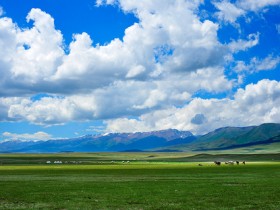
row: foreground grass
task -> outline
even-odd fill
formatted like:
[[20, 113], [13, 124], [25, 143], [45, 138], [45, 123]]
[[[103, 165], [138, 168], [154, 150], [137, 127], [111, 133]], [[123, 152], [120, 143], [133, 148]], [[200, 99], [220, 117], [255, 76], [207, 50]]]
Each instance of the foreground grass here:
[[245, 165], [224, 166], [215, 166], [211, 163], [203, 163], [202, 167], [197, 166], [197, 163], [150, 163], [139, 162], [127, 164], [72, 165], [28, 165], [22, 166], [4, 165], [0, 166], [0, 209], [280, 209], [280, 162], [269, 162], [249, 163]]

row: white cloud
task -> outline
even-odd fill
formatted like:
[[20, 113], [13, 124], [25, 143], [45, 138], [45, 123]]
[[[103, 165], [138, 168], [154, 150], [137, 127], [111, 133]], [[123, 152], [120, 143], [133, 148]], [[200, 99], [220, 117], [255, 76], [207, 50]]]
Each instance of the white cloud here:
[[[0, 91], [0, 120], [20, 120], [42, 125], [62, 124], [71, 121], [104, 120], [108, 120], [108, 130], [121, 131], [160, 129], [173, 127], [198, 132], [203, 132], [216, 126], [220, 126], [228, 120], [228, 124], [233, 124], [237, 119], [236, 115], [245, 113], [236, 111], [234, 103], [240, 104], [237, 99], [192, 99], [193, 94], [201, 90], [212, 93], [224, 93], [231, 90], [234, 84], [225, 75], [224, 65], [234, 53], [247, 50], [259, 43], [259, 33], [249, 35], [247, 40], [233, 40], [228, 45], [224, 45], [219, 42], [217, 34], [220, 25], [208, 20], [202, 21], [197, 13], [201, 1], [135, 0], [98, 0], [96, 6], [117, 4], [123, 12], [133, 12], [139, 21], [126, 29], [123, 39], [114, 39], [103, 45], [93, 42], [91, 38], [86, 32], [79, 34], [74, 34], [67, 53], [64, 50], [63, 37], [61, 32], [55, 29], [54, 20], [50, 15], [38, 9], [32, 9], [27, 17], [27, 21], [33, 21], [33, 28], [20, 28], [9, 18], [0, 18]], [[215, 4], [220, 11], [218, 16], [227, 21], [234, 22], [239, 15], [243, 15], [243, 10], [227, 1]], [[252, 61], [257, 71], [273, 68], [279, 64], [279, 58], [275, 61], [272, 57], [262, 61], [256, 59]], [[29, 98], [38, 92], [53, 95], [53, 97], [45, 97], [35, 101]], [[270, 116], [276, 116], [278, 112], [277, 107], [271, 107], [273, 111]], [[129, 118], [134, 117], [141, 116], [139, 120]], [[225, 14], [229, 8], [234, 9], [229, 13]], [[245, 62], [243, 68], [248, 68]], [[258, 122], [254, 117], [253, 122]]]
[[98, 7], [106, 4], [109, 5], [113, 5], [115, 2], [115, 0], [96, 0], [96, 6]]
[[[62, 34], [54, 28], [54, 21], [52, 17], [39, 9], [32, 9], [27, 17], [27, 21], [34, 21], [34, 26], [29, 29], [20, 29], [10, 18], [4, 17], [0, 18], [0, 46], [1, 50], [0, 55], [0, 69], [1, 67], [0, 80], [0, 95], [20, 95], [29, 94], [35, 91], [40, 91], [44, 89], [44, 83], [56, 70], [57, 66], [61, 63], [64, 52], [62, 46], [63, 41]], [[49, 89], [50, 85], [45, 88]]]
[[271, 55], [270, 55], [263, 59], [259, 59], [255, 57], [253, 57], [248, 65], [243, 61], [237, 61], [237, 63], [234, 69], [235, 69], [236, 72], [240, 73], [244, 72], [252, 74], [256, 72], [268, 70], [272, 70], [276, 68], [279, 65], [280, 61], [280, 57], [274, 57]]
[[181, 106], [191, 100], [191, 96], [198, 90], [205, 90], [211, 92], [222, 92], [231, 89], [233, 84], [224, 77], [223, 68], [209, 68], [207, 69], [201, 69], [196, 72], [180, 74], [181, 75], [170, 75], [167, 79], [152, 82], [150, 81], [121, 81], [115, 82], [108, 87], [101, 89], [97, 89], [91, 93], [74, 95], [63, 97], [45, 97], [39, 100], [33, 101], [29, 99], [25, 98], [9, 105], [8, 113], [8, 117], [12, 119], [25, 120], [37, 124], [43, 124], [48, 125], [65, 123], [72, 120], [79, 121], [114, 118], [128, 115], [137, 116], [151, 110], [161, 109], [174, 106], [174, 104]]
[[[126, 127], [131, 132], [140, 130], [141, 131], [157, 130], [169, 128], [176, 128], [182, 130], [189, 130], [195, 133], [202, 134], [210, 131], [219, 127], [232, 126], [241, 126], [256, 125], [267, 122], [280, 122], [280, 82], [267, 80], [262, 80], [255, 84], [247, 85], [245, 89], [239, 89], [232, 99], [204, 99], [196, 98], [182, 108], [174, 108], [176, 107], [156, 111], [142, 115], [138, 120], [130, 120], [126, 118], [122, 118], [114, 120], [107, 121], [107, 131], [119, 132], [126, 131]], [[198, 115], [203, 116], [203, 120], [198, 123], [194, 123], [191, 121]]]
[[228, 22], [232, 24], [236, 24], [236, 20], [240, 17], [251, 11], [255, 12], [259, 12], [265, 8], [272, 6], [279, 6], [280, 4], [280, 0], [238, 0], [234, 3], [232, 3], [228, 0], [222, 0], [218, 1], [214, 1], [213, 4], [219, 11], [215, 13], [219, 20], [224, 20], [222, 21]]
[[79, 114], [77, 110], [75, 112], [76, 106], [73, 102], [66, 99], [60, 98], [42, 98], [41, 100], [33, 102], [29, 99], [23, 99], [20, 103], [14, 104], [9, 107], [8, 116], [16, 119], [23, 120], [23, 119], [36, 124], [61, 124], [70, 120], [74, 118], [72, 115]]
[[110, 132], [128, 132], [126, 133], [135, 132], [141, 132], [150, 131], [152, 127], [149, 127], [143, 123], [144, 122], [133, 119], [122, 118], [120, 119], [112, 120], [108, 120], [107, 123], [108, 124], [107, 131]]
[[126, 78], [133, 78], [138, 76], [146, 71], [145, 67], [141, 66], [143, 65], [137, 65], [139, 66], [132, 67], [129, 71], [126, 76]]
[[252, 34], [248, 35], [248, 40], [239, 39], [231, 42], [230, 44], [229, 42], [229, 48], [230, 48], [232, 52], [245, 51], [255, 46], [259, 43], [259, 33], [255, 33], [257, 34]]
[[271, 6], [279, 6], [280, 4], [280, 0], [248, 0], [238, 0], [236, 4], [241, 8], [243, 8], [243, 9], [256, 12], [266, 7]]
[[[1, 81], [0, 85], [4, 83], [6, 79], [10, 78], [11, 74], [10, 70], [12, 66], [13, 54], [15, 52], [17, 43], [16, 38], [17, 29], [15, 25], [12, 21], [11, 19], [7, 18], [3, 17], [5, 18], [0, 18], [0, 49], [1, 47], [0, 56], [0, 69], [1, 67], [0, 75], [0, 81]], [[4, 91], [1, 91], [1, 87], [0, 92], [1, 93]]]
[[254, 67], [256, 70], [257, 71], [270, 70], [275, 69], [280, 62], [280, 57], [272, 57], [271, 55], [262, 60], [257, 59], [256, 57], [252, 58], [251, 63], [251, 64], [256, 67]]
[[20, 103], [22, 99], [17, 97], [8, 97], [4, 98], [0, 98], [0, 121], [13, 121], [17, 119], [11, 118], [9, 117], [8, 114], [9, 109], [11, 105]]
[[16, 53], [14, 57], [13, 66], [11, 70], [12, 74], [12, 77], [18, 78], [27, 82], [35, 83], [41, 80], [45, 80], [56, 71], [57, 66], [61, 63], [64, 52], [62, 48], [62, 40], [63, 42], [62, 34], [54, 28], [54, 19], [48, 14], [44, 12], [39, 9], [32, 9], [27, 17], [27, 22], [34, 21], [34, 27], [28, 30], [24, 30], [17, 33], [17, 41], [19, 45], [16, 50]]
[[1, 73], [1, 95], [30, 95], [35, 92], [47, 92], [61, 94], [76, 94], [80, 92], [91, 92], [100, 88], [106, 88], [116, 81], [143, 80], [154, 82], [175, 75], [179, 75], [183, 72], [196, 72], [223, 65], [225, 58], [228, 54], [228, 47], [234, 52], [247, 49], [259, 43], [258, 33], [250, 35], [247, 40], [240, 40], [234, 41], [227, 46], [223, 46], [217, 39], [218, 25], [208, 20], [201, 22], [195, 12], [201, 1], [186, 2], [182, 1], [124, 1], [97, 1], [97, 5], [108, 4], [117, 4], [126, 12], [133, 11], [140, 21], [126, 29], [123, 41], [116, 39], [103, 46], [96, 44], [94, 47], [91, 39], [87, 33], [76, 34], [69, 48], [69, 54], [65, 54], [63, 47], [63, 38], [61, 32], [55, 29], [53, 17], [38, 9], [32, 9], [27, 17], [27, 21], [34, 20], [34, 27], [27, 29], [20, 29], [8, 18], [0, 18], [1, 34], [0, 44], [1, 48], [0, 68], [5, 69]]
[[[0, 39], [1, 51], [0, 64], [3, 68], [0, 86], [0, 95], [9, 97], [13, 95], [23, 97], [5, 107], [3, 119], [25, 120], [38, 124], [60, 124], [72, 120], [103, 119], [142, 114], [155, 109], [173, 106], [179, 106], [190, 101], [192, 94], [199, 90], [222, 92], [232, 87], [232, 83], [225, 78], [223, 66], [224, 58], [229, 52], [228, 47], [221, 44], [217, 38], [218, 25], [208, 20], [201, 22], [195, 12], [201, 2], [197, 1], [97, 1], [98, 6], [105, 4], [118, 4], [124, 12], [133, 12], [139, 19], [139, 23], [134, 24], [126, 29], [123, 41], [115, 39], [105, 45], [95, 44], [87, 33], [75, 34], [69, 48], [69, 54], [64, 52], [62, 33], [55, 29], [54, 20], [50, 15], [38, 9], [32, 9], [27, 17], [27, 21], [34, 21], [32, 28], [20, 29], [10, 18], [0, 18]], [[28, 98], [38, 92], [43, 92], [64, 97], [46, 97], [34, 102]]]
[[6, 49], [1, 52], [0, 66], [3, 67], [1, 89], [5, 89], [5, 84], [9, 84], [8, 93], [3, 91], [0, 94], [29, 95], [35, 92], [42, 92], [75, 94], [81, 92], [90, 92], [95, 89], [107, 87], [115, 81], [140, 80], [148, 80], [153, 81], [163, 78], [171, 72], [175, 74], [179, 72], [194, 72], [200, 69], [222, 65], [224, 56], [228, 53], [227, 47], [220, 44], [217, 38], [218, 25], [208, 20], [201, 22], [195, 12], [201, 1], [190, 2], [186, 1], [118, 1], [98, 1], [97, 5], [108, 4], [117, 4], [126, 12], [133, 12], [139, 19], [139, 23], [134, 24], [126, 29], [123, 41], [115, 39], [105, 45], [94, 44], [88, 33], [76, 34], [69, 47], [69, 54], [64, 52], [62, 33], [55, 29], [54, 20], [50, 15], [38, 9], [32, 9], [27, 17], [27, 21], [34, 21], [32, 28], [21, 29], [8, 18], [1, 18], [0, 41], [1, 49]]
[[213, 2], [214, 6], [220, 11], [215, 13], [217, 15], [218, 19], [226, 22], [235, 23], [236, 19], [245, 14], [245, 12], [244, 10], [237, 7], [233, 4], [228, 1], [223, 1], [219, 2]]
[[26, 133], [20, 134], [13, 133], [7, 132], [2, 133], [2, 135], [5, 139], [6, 140], [14, 140], [31, 141], [48, 140], [49, 140], [53, 137], [49, 134], [44, 132], [37, 132], [33, 134]]

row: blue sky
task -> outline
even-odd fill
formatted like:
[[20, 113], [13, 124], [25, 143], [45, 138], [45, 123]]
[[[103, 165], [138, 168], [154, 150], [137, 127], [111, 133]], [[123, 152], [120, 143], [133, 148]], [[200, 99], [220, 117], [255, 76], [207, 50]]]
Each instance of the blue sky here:
[[55, 20], [55, 28], [62, 31], [65, 43], [68, 44], [72, 41], [72, 35], [78, 33], [86, 32], [91, 36], [95, 43], [103, 44], [110, 41], [115, 38], [122, 38], [124, 34], [124, 30], [138, 20], [135, 17], [132, 13], [124, 14], [119, 8], [110, 6], [100, 7], [96, 7], [94, 1], [83, 1], [81, 4], [74, 0], [70, 0], [65, 3], [65, 1], [59, 0], [55, 4], [49, 0], [45, 1], [37, 0], [32, 1], [26, 0], [21, 1], [21, 6], [18, 6], [18, 0], [4, 1], [1, 1], [1, 5], [5, 11], [5, 15], [12, 18], [20, 27], [32, 27], [32, 23], [26, 23], [26, 17], [32, 8], [39, 8], [43, 11], [51, 15]]
[[29, 139], [49, 139], [73, 137], [100, 132], [129, 132], [159, 130], [173, 128], [180, 130], [188, 130], [196, 134], [202, 134], [223, 126], [243, 126], [256, 125], [268, 122], [280, 123], [280, 0], [238, 0], [234, 1], [216, 0], [195, 1], [181, 0], [142, 0], [108, 0], [60, 1], [21, 0], [21, 5], [15, 0], [0, 0], [0, 140]]

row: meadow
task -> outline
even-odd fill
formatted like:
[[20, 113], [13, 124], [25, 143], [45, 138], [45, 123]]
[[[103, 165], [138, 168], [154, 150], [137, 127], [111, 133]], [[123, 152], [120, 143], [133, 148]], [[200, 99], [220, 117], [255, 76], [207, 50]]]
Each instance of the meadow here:
[[[275, 160], [255, 161], [256, 157], [251, 157], [252, 161], [247, 160], [246, 165], [225, 165], [217, 166], [213, 164], [212, 159], [222, 158], [227, 160], [234, 156], [220, 156], [199, 155], [194, 157], [205, 157], [204, 161], [192, 162], [194, 156], [182, 153], [111, 153], [98, 153], [92, 154], [66, 154], [22, 155], [6, 154], [0, 155], [1, 164], [0, 169], [0, 209], [280, 209], [280, 162]], [[53, 164], [54, 160], [62, 160], [63, 164]], [[46, 160], [51, 160], [52, 164], [46, 164]], [[275, 158], [275, 154], [265, 158]], [[235, 156], [241, 158], [247, 158], [243, 156]]]

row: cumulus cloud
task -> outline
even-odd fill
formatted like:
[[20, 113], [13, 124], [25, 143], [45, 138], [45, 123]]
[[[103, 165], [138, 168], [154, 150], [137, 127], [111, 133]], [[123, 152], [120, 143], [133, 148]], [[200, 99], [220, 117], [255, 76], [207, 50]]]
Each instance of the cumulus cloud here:
[[8, 112], [9, 110], [11, 105], [20, 103], [22, 99], [17, 97], [8, 97], [4, 98], [0, 98], [0, 121], [13, 121], [17, 120], [8, 116]]
[[5, 138], [5, 140], [15, 140], [28, 141], [32, 140], [33, 141], [45, 140], [49, 140], [53, 137], [49, 134], [44, 132], [37, 132], [33, 134], [26, 133], [20, 134], [7, 132], [3, 132], [5, 133], [2, 133], [3, 138]]
[[9, 91], [0, 91], [0, 95], [31, 95], [32, 93], [43, 92], [59, 94], [73, 94], [89, 92], [108, 87], [116, 81], [125, 81], [134, 80], [138, 81], [149, 80], [153, 82], [174, 74], [180, 74], [184, 72], [195, 72], [199, 69], [205, 69], [211, 67], [221, 66], [228, 51], [228, 47], [221, 44], [217, 38], [218, 25], [208, 20], [201, 22], [195, 12], [201, 1], [156, 1], [152, 2], [146, 1], [98, 1], [97, 5], [116, 4], [125, 12], [133, 12], [139, 21], [126, 29], [123, 41], [117, 38], [104, 45], [95, 44], [86, 32], [79, 34], [75, 34], [69, 46], [69, 54], [64, 51], [63, 37], [61, 32], [55, 29], [54, 20], [50, 15], [39, 9], [32, 9], [27, 16], [27, 22], [33, 21], [33, 28], [20, 29], [10, 18], [0, 18], [1, 50], [0, 66], [3, 70], [1, 74], [1, 90], [7, 89]]
[[0, 89], [0, 95], [17, 95], [30, 94], [44, 88], [40, 85], [46, 81], [55, 72], [57, 67], [61, 62], [64, 55], [64, 51], [62, 46], [63, 40], [62, 35], [60, 31], [55, 30], [54, 25], [54, 19], [48, 14], [38, 9], [32, 9], [26, 18], [28, 22], [33, 21], [33, 27], [29, 29], [20, 29], [10, 18], [4, 17], [0, 18], [0, 45], [1, 49], [0, 56], [1, 78]]
[[[103, 45], [94, 42], [87, 32], [73, 35], [73, 39], [69, 46], [65, 46], [62, 33], [56, 29], [54, 19], [47, 13], [39, 9], [32, 9], [27, 16], [27, 22], [32, 22], [33, 26], [29, 28], [21, 28], [9, 17], [0, 17], [0, 121], [19, 121], [23, 120], [42, 125], [56, 125], [72, 121], [107, 120], [108, 130], [113, 131], [124, 131], [175, 128], [200, 132], [219, 125], [226, 120], [234, 124], [229, 116], [233, 116], [239, 112], [231, 113], [225, 106], [234, 108], [233, 104], [238, 99], [192, 99], [195, 93], [202, 90], [211, 93], [225, 93], [232, 90], [234, 85], [233, 80], [226, 78], [224, 65], [228, 58], [240, 51], [245, 51], [259, 44], [259, 34], [250, 34], [247, 39], [232, 40], [230, 44], [223, 44], [219, 42], [218, 35], [219, 25], [209, 20], [201, 20], [196, 13], [203, 1], [198, 0], [194, 1], [142, 0], [97, 0], [95, 6], [112, 5], [118, 6], [123, 12], [133, 13], [139, 20], [126, 29], [122, 39], [116, 38]], [[226, 1], [214, 3], [219, 10], [217, 14], [220, 19], [233, 22], [248, 8], [241, 5], [241, 1], [235, 4]], [[277, 66], [280, 61], [271, 57], [264, 60], [252, 59], [251, 63], [257, 71], [265, 70]], [[33, 101], [32, 96], [38, 93], [48, 93], [51, 97], [44, 97]], [[243, 72], [249, 67], [245, 62]], [[278, 114], [276, 109], [273, 116]], [[207, 128], [201, 127], [202, 123]]]
[[279, 108], [280, 102], [280, 82], [267, 80], [262, 80], [255, 84], [249, 84], [243, 89], [239, 88], [233, 99], [204, 99], [196, 98], [182, 108], [177, 108], [175, 107], [156, 111], [142, 115], [138, 120], [132, 119], [122, 118], [115, 120], [111, 120], [107, 121], [107, 131], [118, 132], [128, 127], [130, 131], [136, 131], [138, 128], [143, 131], [156, 130], [168, 128], [172, 127], [181, 130], [189, 130], [198, 134], [202, 134], [219, 127], [230, 126], [241, 126], [256, 125], [267, 122], [280, 122], [280, 112]]
[[58, 124], [62, 124], [73, 120], [77, 121], [94, 120], [99, 120], [124, 116], [137, 116], [150, 111], [174, 106], [174, 104], [180, 106], [192, 100], [191, 96], [198, 90], [204, 89], [210, 92], [221, 92], [232, 89], [233, 84], [224, 77], [223, 68], [209, 68], [207, 69], [201, 69], [196, 72], [177, 75], [171, 75], [164, 80], [154, 81], [129, 81], [125, 82], [121, 81], [116, 82], [105, 88], [96, 90], [87, 94], [81, 94], [62, 97], [52, 96], [54, 97], [44, 97], [39, 100], [34, 100], [27, 98], [18, 99], [18, 100], [6, 107], [9, 119], [22, 119], [37, 124], [47, 125]]
[[[231, 88], [231, 82], [226, 79], [223, 68], [224, 56], [229, 53], [228, 47], [221, 44], [217, 38], [218, 25], [208, 20], [201, 22], [195, 12], [201, 1], [176, 1], [97, 1], [98, 6], [105, 4], [117, 4], [124, 12], [133, 12], [139, 21], [126, 29], [123, 41], [116, 39], [104, 45], [95, 44], [87, 33], [75, 34], [69, 46], [69, 54], [64, 51], [62, 32], [55, 29], [54, 20], [50, 15], [38, 9], [32, 9], [27, 16], [27, 21], [33, 21], [33, 27], [21, 29], [9, 18], [0, 18], [1, 29], [0, 44], [5, 51], [1, 51], [0, 65], [3, 66], [1, 88], [0, 94], [7, 97], [13, 95], [22, 98], [6, 107], [8, 111], [6, 119], [26, 120], [38, 124], [58, 124], [73, 120], [105, 119], [128, 115], [136, 115], [159, 108], [183, 104], [190, 100], [192, 94], [201, 89], [208, 91], [220, 92]], [[53, 98], [45, 97], [37, 101], [32, 101], [29, 97], [39, 92], [62, 96]], [[111, 107], [109, 112], [107, 107]]]
[[26, 18], [27, 22], [34, 21], [34, 27], [28, 30], [22, 30], [16, 34], [17, 41], [19, 45], [16, 50], [16, 55], [14, 56], [13, 65], [11, 71], [13, 77], [28, 82], [35, 83], [39, 80], [45, 80], [56, 71], [56, 67], [60, 64], [64, 52], [62, 48], [62, 42], [63, 40], [62, 35], [59, 30], [55, 30], [54, 23], [54, 19], [48, 14], [44, 12], [39, 9], [32, 9]]
[[65, 99], [55, 98], [44, 98], [34, 102], [29, 99], [24, 99], [19, 102], [21, 103], [14, 104], [9, 107], [8, 116], [13, 119], [24, 119], [31, 122], [38, 124], [60, 124], [71, 120], [73, 114], [75, 114], [75, 104], [73, 104]]

